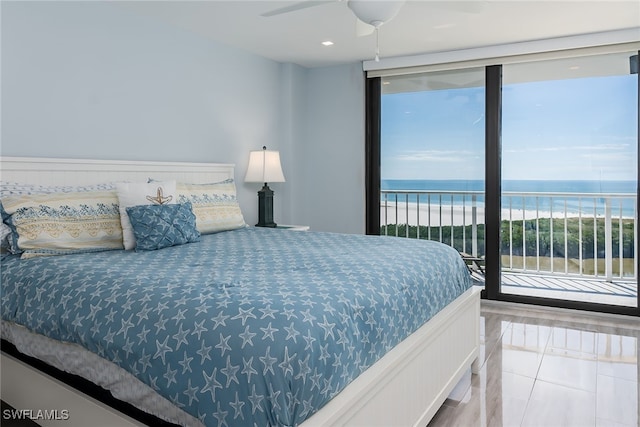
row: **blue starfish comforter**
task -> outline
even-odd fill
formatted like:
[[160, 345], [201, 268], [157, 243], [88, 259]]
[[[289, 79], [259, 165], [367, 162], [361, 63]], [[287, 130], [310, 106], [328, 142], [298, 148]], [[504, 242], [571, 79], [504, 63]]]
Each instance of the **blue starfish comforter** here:
[[148, 252], [114, 251], [19, 260], [15, 255], [2, 260], [2, 320], [26, 326], [30, 331], [64, 342], [75, 343], [122, 368], [207, 426], [293, 426], [303, 422], [382, 356], [471, 286], [466, 266], [454, 249], [436, 242], [387, 237], [246, 228], [203, 236], [200, 242]]

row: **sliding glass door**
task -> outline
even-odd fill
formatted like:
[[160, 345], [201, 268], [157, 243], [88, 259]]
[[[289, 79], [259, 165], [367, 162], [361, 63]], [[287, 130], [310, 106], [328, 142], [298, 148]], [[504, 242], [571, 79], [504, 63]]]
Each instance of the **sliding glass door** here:
[[367, 80], [367, 233], [436, 240], [457, 248], [470, 267], [476, 285], [485, 287], [485, 298], [635, 315], [640, 314], [637, 279], [640, 261], [636, 249], [638, 245], [638, 53], [617, 46], [604, 53], [604, 48], [580, 50], [566, 53], [525, 58], [479, 68], [454, 68], [413, 74], [409, 72]]
[[582, 302], [637, 307], [637, 270], [636, 237], [637, 217], [638, 77], [631, 70], [633, 52], [625, 52], [504, 65], [502, 69], [501, 235], [500, 239], [501, 293]]
[[[381, 128], [380, 143], [381, 163], [380, 198], [380, 234], [441, 241], [454, 247], [469, 259], [484, 257], [484, 107], [484, 68], [478, 68], [383, 78], [381, 85]], [[477, 274], [478, 285], [483, 285], [483, 274]]]

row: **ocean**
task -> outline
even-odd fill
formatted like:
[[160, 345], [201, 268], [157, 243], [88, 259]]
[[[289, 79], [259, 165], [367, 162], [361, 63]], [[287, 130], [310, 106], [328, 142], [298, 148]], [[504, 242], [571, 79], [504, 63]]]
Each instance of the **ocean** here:
[[[578, 180], [503, 180], [502, 185], [502, 191], [529, 192], [596, 193], [606, 194], [619, 193], [627, 193], [636, 194], [636, 181], [600, 181]], [[423, 190], [446, 191], [484, 191], [484, 180], [386, 180], [382, 179], [381, 184], [381, 190]]]
[[[502, 185], [502, 192], [543, 193], [569, 193], [565, 196], [550, 198], [549, 196], [543, 197], [523, 196], [502, 198], [502, 209], [511, 208], [515, 209], [563, 212], [566, 204], [567, 212], [572, 213], [582, 212], [592, 214], [603, 215], [606, 196], [616, 194], [626, 194], [630, 197], [612, 199], [613, 216], [634, 217], [635, 211], [637, 185], [635, 181], [601, 181], [579, 180], [503, 180]], [[427, 190], [445, 193], [454, 191], [467, 192], [484, 192], [484, 180], [381, 180], [381, 190], [386, 191], [405, 190], [412, 191]], [[441, 203], [449, 205], [470, 205], [471, 195], [443, 195]], [[427, 195], [411, 194], [407, 196], [400, 194], [398, 198], [399, 202], [427, 203]], [[478, 204], [484, 204], [484, 195], [477, 195]], [[431, 203], [440, 203], [438, 196], [431, 196]], [[571, 197], [570, 193], [581, 193], [581, 197]], [[393, 196], [389, 201], [396, 201]], [[592, 193], [595, 196], [584, 196]]]

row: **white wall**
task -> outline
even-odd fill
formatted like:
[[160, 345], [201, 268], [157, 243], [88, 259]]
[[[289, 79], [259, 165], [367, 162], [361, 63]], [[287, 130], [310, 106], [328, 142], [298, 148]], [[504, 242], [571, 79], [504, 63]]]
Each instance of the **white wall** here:
[[[307, 224], [316, 230], [356, 232], [364, 231], [364, 123], [363, 76], [359, 65], [310, 70], [291, 64], [282, 64], [210, 41], [185, 31], [136, 15], [106, 2], [2, 2], [2, 119], [0, 154], [7, 156], [32, 156], [138, 160], [214, 161], [235, 163], [239, 198], [247, 222], [253, 224], [257, 219], [257, 185], [242, 183], [250, 150], [265, 146], [280, 150], [287, 183], [271, 185], [275, 192], [275, 218], [277, 222]], [[336, 209], [337, 204], [346, 206], [342, 213]]]
[[293, 196], [295, 200], [306, 200], [306, 203], [294, 203], [293, 217], [316, 230], [349, 233], [365, 233], [365, 108], [364, 77], [360, 63], [341, 66], [313, 69], [307, 71], [307, 88], [304, 138], [295, 145], [295, 156], [299, 170]]

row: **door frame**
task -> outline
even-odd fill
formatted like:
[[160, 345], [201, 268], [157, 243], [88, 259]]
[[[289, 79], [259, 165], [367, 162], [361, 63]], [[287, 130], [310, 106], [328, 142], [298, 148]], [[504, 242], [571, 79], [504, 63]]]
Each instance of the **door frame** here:
[[[631, 307], [510, 294], [501, 293], [500, 236], [501, 210], [501, 139], [502, 65], [485, 66], [486, 100], [485, 125], [485, 288], [481, 294], [484, 299], [606, 313], [640, 317], [640, 292], [638, 292], [636, 307]], [[365, 78], [365, 156], [366, 234], [380, 235], [381, 126], [381, 109], [382, 83], [380, 77]], [[640, 201], [640, 146], [637, 152], [637, 181], [636, 198]], [[638, 120], [637, 139], [640, 143], [640, 74], [638, 74]], [[637, 259], [636, 271], [640, 273], [640, 255]], [[640, 241], [638, 237], [639, 230], [635, 229], [636, 241]]]

